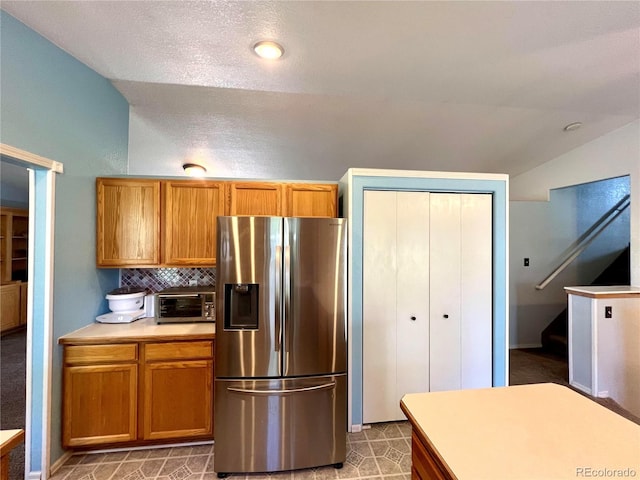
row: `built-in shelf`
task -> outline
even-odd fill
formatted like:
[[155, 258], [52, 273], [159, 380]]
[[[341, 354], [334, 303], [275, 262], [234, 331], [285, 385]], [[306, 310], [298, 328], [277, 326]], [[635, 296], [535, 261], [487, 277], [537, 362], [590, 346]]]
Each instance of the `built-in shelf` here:
[[0, 271], [0, 283], [4, 284], [16, 280], [25, 280], [25, 262], [28, 257], [27, 245], [28, 237], [28, 225], [29, 219], [27, 210], [12, 208], [0, 207], [0, 238], [2, 241], [0, 255], [1, 266]]

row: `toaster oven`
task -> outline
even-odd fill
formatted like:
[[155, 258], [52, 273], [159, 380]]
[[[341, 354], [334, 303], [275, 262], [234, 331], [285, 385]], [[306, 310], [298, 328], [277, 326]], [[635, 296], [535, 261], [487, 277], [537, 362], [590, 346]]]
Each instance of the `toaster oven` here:
[[195, 287], [174, 287], [157, 292], [155, 302], [155, 315], [156, 323], [180, 323], [203, 322], [215, 322], [215, 293], [211, 288]]

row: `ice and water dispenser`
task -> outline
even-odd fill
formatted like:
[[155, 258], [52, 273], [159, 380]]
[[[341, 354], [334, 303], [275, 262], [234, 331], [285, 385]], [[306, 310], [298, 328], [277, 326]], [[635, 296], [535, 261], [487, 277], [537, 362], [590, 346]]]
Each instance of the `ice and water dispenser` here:
[[224, 322], [224, 328], [228, 330], [257, 330], [259, 319], [259, 284], [224, 284], [225, 303]]

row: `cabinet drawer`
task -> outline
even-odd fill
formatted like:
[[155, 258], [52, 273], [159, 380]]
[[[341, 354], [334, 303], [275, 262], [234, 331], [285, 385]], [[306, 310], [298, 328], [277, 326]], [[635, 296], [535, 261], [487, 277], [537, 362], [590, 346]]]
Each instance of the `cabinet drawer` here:
[[211, 358], [213, 355], [213, 341], [197, 341], [195, 342], [177, 342], [157, 343], [147, 344], [145, 347], [145, 361], [184, 359]]
[[66, 346], [64, 350], [65, 360], [65, 364], [95, 363], [106, 362], [110, 363], [124, 361], [136, 361], [138, 357], [137, 344], [116, 344], [114, 345], [82, 345]]

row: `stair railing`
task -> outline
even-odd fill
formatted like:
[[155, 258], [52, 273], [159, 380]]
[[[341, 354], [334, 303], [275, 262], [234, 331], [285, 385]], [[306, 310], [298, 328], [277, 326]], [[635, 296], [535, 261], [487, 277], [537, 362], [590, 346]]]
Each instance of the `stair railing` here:
[[541, 282], [535, 288], [538, 290], [542, 290], [590, 245], [624, 210], [630, 206], [630, 195], [627, 194], [595, 222], [575, 243], [575, 247], [571, 250], [564, 261], [559, 265]]

